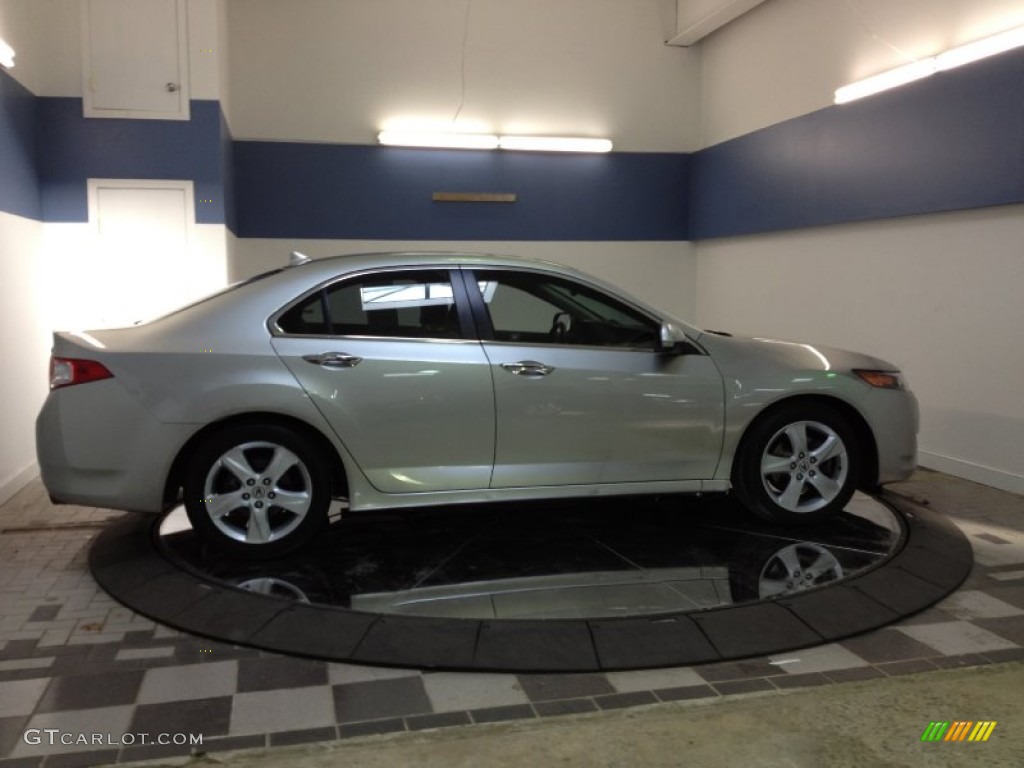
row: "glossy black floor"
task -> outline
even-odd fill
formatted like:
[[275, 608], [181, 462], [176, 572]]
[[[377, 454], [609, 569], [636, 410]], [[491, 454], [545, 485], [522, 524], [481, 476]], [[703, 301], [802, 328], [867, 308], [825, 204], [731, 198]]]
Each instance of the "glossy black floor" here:
[[750, 519], [750, 515], [730, 504], [707, 502], [699, 516], [679, 515], [683, 500], [628, 499], [516, 505], [359, 515], [334, 523], [324, 538], [300, 554], [268, 563], [247, 563], [222, 558], [199, 543], [179, 509], [162, 524], [160, 542], [168, 557], [206, 578], [279, 597], [376, 613], [478, 619], [600, 618], [690, 611], [765, 598], [835, 581], [869, 568], [896, 549], [904, 535], [896, 514], [870, 499], [859, 499], [834, 525], [803, 531], [782, 531]]
[[789, 529], [758, 522], [728, 499], [628, 498], [352, 514], [334, 522], [315, 546], [278, 561], [255, 563], [230, 560], [202, 546], [179, 509], [156, 526], [144, 518], [128, 517], [101, 536], [92, 550], [91, 565], [99, 584], [133, 609], [190, 632], [283, 652], [366, 663], [469, 669], [582, 671], [687, 664], [761, 654], [821, 643], [871, 629], [923, 608], [958, 586], [970, 570], [970, 547], [955, 528], [938, 515], [914, 513], [859, 493], [841, 516], [826, 525]]

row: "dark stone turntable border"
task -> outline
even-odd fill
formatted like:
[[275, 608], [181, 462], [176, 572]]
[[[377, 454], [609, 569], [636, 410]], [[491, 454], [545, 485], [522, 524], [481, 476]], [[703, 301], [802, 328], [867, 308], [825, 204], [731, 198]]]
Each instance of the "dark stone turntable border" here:
[[95, 579], [110, 595], [138, 613], [189, 633], [281, 653], [355, 663], [437, 669], [519, 672], [588, 672], [688, 665], [772, 654], [826, 643], [881, 627], [926, 608], [952, 592], [967, 578], [973, 563], [972, 547], [960, 531], [944, 516], [889, 495], [879, 500], [898, 515], [906, 529], [902, 546], [870, 569], [827, 586], [766, 600], [671, 614], [587, 619], [467, 619], [378, 614], [301, 602], [245, 591], [217, 582], [169, 560], [156, 541], [158, 519], [130, 514], [114, 522], [96, 538], [88, 561]]

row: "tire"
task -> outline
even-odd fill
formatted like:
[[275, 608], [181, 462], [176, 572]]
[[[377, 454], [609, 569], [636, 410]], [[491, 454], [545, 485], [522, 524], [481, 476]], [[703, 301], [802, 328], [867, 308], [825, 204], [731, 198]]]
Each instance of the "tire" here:
[[733, 480], [739, 498], [749, 510], [762, 519], [788, 525], [820, 522], [841, 512], [852, 496], [858, 484], [860, 468], [860, 448], [855, 431], [843, 414], [833, 407], [822, 403], [793, 402], [768, 411], [753, 424], [743, 441], [734, 465]]
[[227, 428], [214, 433], [201, 444], [188, 463], [184, 481], [185, 508], [193, 529], [205, 542], [230, 555], [251, 559], [277, 557], [302, 547], [318, 534], [326, 524], [331, 495], [331, 477], [327, 464], [305, 437], [282, 426], [270, 424], [253, 424]]

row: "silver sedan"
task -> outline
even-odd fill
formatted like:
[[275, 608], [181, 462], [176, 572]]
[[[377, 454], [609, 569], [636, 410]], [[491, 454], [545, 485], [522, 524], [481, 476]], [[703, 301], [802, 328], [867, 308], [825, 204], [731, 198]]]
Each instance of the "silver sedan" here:
[[297, 548], [322, 531], [333, 499], [354, 510], [611, 494], [730, 492], [760, 517], [781, 523], [821, 520], [842, 511], [855, 489], [905, 479], [916, 466], [917, 405], [897, 367], [873, 357], [800, 343], [738, 338], [693, 328], [593, 278], [553, 263], [463, 254], [401, 253], [339, 257], [299, 263], [258, 276], [154, 321], [124, 329], [54, 334], [49, 396], [37, 420], [38, 457], [44, 483], [55, 501], [159, 514], [182, 500], [195, 531], [231, 554], [269, 557]]

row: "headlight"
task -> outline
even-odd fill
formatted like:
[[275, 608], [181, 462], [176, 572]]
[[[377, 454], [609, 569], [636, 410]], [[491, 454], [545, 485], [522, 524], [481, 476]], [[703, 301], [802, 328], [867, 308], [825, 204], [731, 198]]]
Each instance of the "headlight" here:
[[873, 387], [877, 388], [899, 390], [906, 390], [907, 388], [905, 379], [900, 371], [887, 371], [854, 369], [852, 373]]

